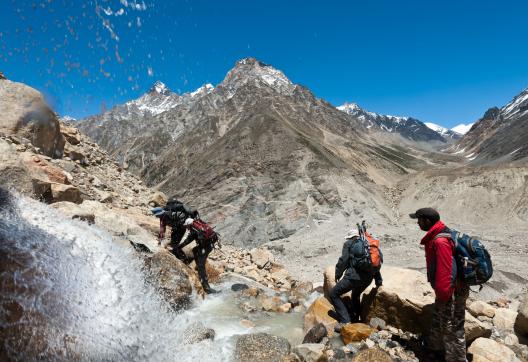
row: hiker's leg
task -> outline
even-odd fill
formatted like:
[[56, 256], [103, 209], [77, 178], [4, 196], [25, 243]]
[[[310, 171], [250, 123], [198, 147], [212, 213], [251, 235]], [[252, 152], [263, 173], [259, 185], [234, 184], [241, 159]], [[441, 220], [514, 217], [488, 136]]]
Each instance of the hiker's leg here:
[[338, 322], [343, 323], [350, 323], [350, 316], [347, 309], [340, 296], [350, 291], [353, 287], [353, 282], [346, 278], [342, 278], [334, 287], [330, 292], [330, 300], [335, 309], [336, 313], [338, 317]]
[[352, 290], [352, 309], [353, 313], [351, 316], [351, 321], [354, 322], [360, 321], [359, 320], [361, 313], [361, 304], [360, 299], [363, 292], [367, 287], [370, 282], [366, 285], [364, 284], [358, 287], [354, 287]]
[[446, 315], [450, 320], [451, 314], [446, 310], [450, 310], [446, 304], [439, 304], [435, 302], [430, 332], [426, 341], [427, 343], [427, 347], [432, 350], [443, 353], [445, 352], [444, 345], [444, 334], [446, 322]]
[[469, 287], [463, 287], [456, 290], [455, 293], [453, 307], [453, 312], [449, 330], [446, 330], [446, 360], [457, 362], [466, 362], [466, 345], [464, 325], [465, 321], [465, 306], [467, 298], [469, 294]]
[[185, 254], [179, 245], [185, 233], [185, 228], [181, 227], [175, 227], [172, 229], [171, 238], [171, 243], [170, 243], [172, 250], [173, 255], [174, 255], [179, 259], [185, 262], [187, 262], [187, 258]]

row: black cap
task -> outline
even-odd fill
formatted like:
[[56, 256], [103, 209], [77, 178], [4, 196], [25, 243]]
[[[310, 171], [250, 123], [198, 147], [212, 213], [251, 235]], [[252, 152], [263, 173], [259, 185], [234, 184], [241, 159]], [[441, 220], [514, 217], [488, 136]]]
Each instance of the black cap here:
[[435, 209], [431, 208], [422, 208], [418, 210], [414, 213], [408, 215], [413, 219], [421, 218], [425, 218], [435, 223], [440, 220], [440, 216], [438, 212]]

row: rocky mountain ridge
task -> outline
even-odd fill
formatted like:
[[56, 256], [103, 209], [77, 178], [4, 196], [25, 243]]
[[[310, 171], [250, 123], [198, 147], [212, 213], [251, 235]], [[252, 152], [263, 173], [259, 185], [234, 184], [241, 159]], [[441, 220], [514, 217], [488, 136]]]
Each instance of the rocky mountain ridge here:
[[501, 108], [494, 107], [487, 110], [481, 119], [479, 119], [456, 145], [453, 151], [465, 155], [473, 164], [477, 164], [513, 162], [521, 162], [526, 161], [528, 154], [528, 89], [525, 89], [510, 102]]

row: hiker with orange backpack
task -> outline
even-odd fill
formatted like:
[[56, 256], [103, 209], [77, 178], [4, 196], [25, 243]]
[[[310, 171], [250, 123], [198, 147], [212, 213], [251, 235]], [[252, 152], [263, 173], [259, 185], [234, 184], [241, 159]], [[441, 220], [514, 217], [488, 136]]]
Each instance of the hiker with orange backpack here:
[[184, 227], [188, 230], [188, 235], [180, 247], [181, 249], [195, 240], [197, 245], [192, 250], [195, 262], [198, 270], [198, 274], [204, 291], [209, 294], [218, 292], [209, 285], [205, 266], [207, 257], [214, 247], [215, 243], [219, 242], [219, 237], [212, 227], [202, 220], [198, 218], [187, 218], [184, 223]]
[[[335, 327], [335, 331], [339, 333], [344, 325], [353, 322], [359, 321], [360, 311], [360, 298], [361, 294], [371, 283], [374, 278], [376, 287], [382, 286], [382, 279], [380, 271], [382, 260], [382, 256], [379, 244], [379, 240], [373, 238], [366, 230], [364, 221], [356, 230], [352, 230], [346, 235], [341, 256], [336, 264], [335, 273], [336, 284], [330, 292], [330, 300], [335, 309], [339, 322]], [[352, 316], [340, 296], [352, 290]]]

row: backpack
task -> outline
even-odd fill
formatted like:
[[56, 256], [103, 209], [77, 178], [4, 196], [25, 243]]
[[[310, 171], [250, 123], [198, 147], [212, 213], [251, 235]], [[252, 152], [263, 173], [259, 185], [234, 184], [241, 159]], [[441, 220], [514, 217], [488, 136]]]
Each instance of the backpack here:
[[207, 223], [200, 219], [194, 219], [194, 220], [191, 227], [192, 227], [195, 232], [196, 230], [198, 240], [202, 242], [205, 241], [211, 242], [212, 244], [218, 241], [218, 235], [211, 226], [207, 224]]
[[359, 239], [363, 244], [364, 254], [357, 264], [359, 268], [365, 271], [374, 272], [379, 271], [383, 262], [383, 256], [380, 247], [380, 240], [375, 238], [367, 231], [365, 225], [364, 220], [361, 226], [358, 223], [358, 228], [360, 236]]
[[482, 289], [482, 284], [486, 282], [492, 277], [493, 269], [491, 258], [489, 253], [480, 241], [467, 235], [451, 229], [449, 233], [444, 233], [437, 235], [449, 238], [453, 242], [454, 248], [454, 256], [456, 263], [458, 278], [470, 286], [480, 285]]

